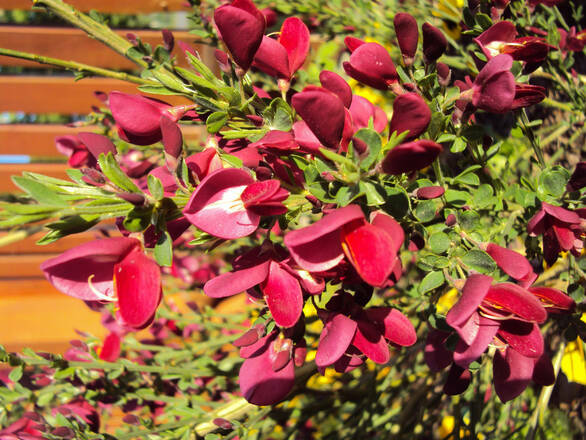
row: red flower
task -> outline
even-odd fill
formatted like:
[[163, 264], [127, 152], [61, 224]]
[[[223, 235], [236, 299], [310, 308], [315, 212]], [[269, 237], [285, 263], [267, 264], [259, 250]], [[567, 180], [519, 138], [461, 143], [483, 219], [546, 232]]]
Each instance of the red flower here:
[[253, 61], [255, 54], [260, 46], [262, 41], [266, 25], [265, 17], [261, 11], [257, 9], [253, 2], [249, 0], [235, 0], [230, 4], [223, 5], [217, 8], [214, 13], [214, 20], [220, 34], [221, 39], [224, 41], [234, 60], [244, 71], [248, 70]]
[[412, 64], [417, 50], [418, 37], [419, 37], [417, 22], [413, 16], [407, 13], [397, 13], [395, 16], [393, 21], [396, 35], [403, 58], [404, 63], [407, 67]]
[[309, 50], [309, 30], [301, 20], [295, 17], [290, 17], [285, 20], [282, 25], [279, 36], [277, 40], [264, 36], [260, 45], [254, 57], [253, 66], [272, 76], [289, 81], [296, 71], [299, 70], [305, 61]]
[[381, 90], [387, 90], [390, 85], [398, 81], [398, 74], [391, 58], [386, 49], [378, 43], [365, 43], [359, 40], [348, 37], [345, 39], [346, 47], [352, 52], [349, 62], [344, 62], [343, 67], [345, 71], [349, 76], [362, 83], [371, 87]]
[[394, 148], [387, 154], [382, 163], [382, 168], [383, 172], [394, 175], [416, 171], [424, 168], [428, 166], [438, 157], [442, 150], [441, 145], [429, 140], [420, 140], [401, 144]]
[[92, 241], [78, 246], [65, 252], [59, 256], [46, 261], [40, 266], [49, 282], [62, 292], [85, 301], [116, 301], [119, 309], [119, 317], [128, 326], [137, 329], [147, 327], [153, 319], [162, 294], [160, 268], [155, 262], [145, 255], [138, 240], [133, 238], [119, 237]]

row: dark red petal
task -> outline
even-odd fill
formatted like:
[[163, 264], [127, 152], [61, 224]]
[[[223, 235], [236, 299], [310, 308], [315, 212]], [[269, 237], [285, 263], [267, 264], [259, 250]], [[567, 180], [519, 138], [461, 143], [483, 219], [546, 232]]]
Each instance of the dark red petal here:
[[513, 349], [523, 356], [533, 358], [538, 358], [543, 354], [544, 346], [544, 341], [538, 326], [536, 324], [515, 320], [507, 320], [502, 322], [499, 332], [499, 336]]
[[487, 247], [486, 251], [503, 271], [514, 279], [519, 280], [523, 279], [526, 276], [533, 271], [532, 267], [528, 260], [523, 256], [516, 252], [492, 243], [489, 243]]
[[445, 189], [440, 186], [428, 186], [426, 187], [422, 187], [417, 189], [415, 193], [417, 198], [422, 199], [434, 199], [440, 197], [445, 193]]
[[400, 224], [393, 218], [387, 214], [380, 211], [376, 211], [371, 214], [370, 221], [372, 225], [382, 229], [390, 236], [393, 242], [393, 246], [392, 251], [398, 253], [400, 249], [404, 242], [404, 232]]
[[352, 341], [358, 324], [353, 320], [341, 314], [333, 314], [326, 322], [322, 331], [315, 359], [316, 365], [322, 369], [336, 362], [344, 353]]
[[238, 0], [229, 5], [225, 5], [216, 9], [214, 13], [214, 20], [220, 32], [222, 39], [228, 48], [235, 62], [244, 70], [248, 70], [253, 60], [254, 56], [262, 41], [266, 23], [263, 14], [248, 0]]
[[398, 76], [396, 69], [388, 52], [384, 47], [377, 43], [366, 43], [357, 47], [351, 54], [350, 61], [343, 63], [344, 69], [349, 76], [364, 84], [380, 90], [386, 90], [390, 84], [398, 81]]
[[324, 70], [320, 72], [319, 77], [321, 85], [325, 88], [336, 94], [342, 101], [345, 107], [349, 108], [353, 100], [352, 91], [350, 87], [346, 81], [339, 75], [331, 71]]
[[529, 292], [521, 287], [510, 283], [501, 283], [491, 287], [485, 297], [485, 301], [496, 306], [504, 312], [509, 312], [514, 314], [516, 318], [531, 322], [540, 323], [544, 322], [547, 317], [547, 313], [539, 300]]
[[432, 372], [438, 372], [442, 370], [452, 363], [452, 352], [447, 349], [444, 344], [450, 335], [450, 333], [437, 330], [432, 328], [428, 334], [424, 351], [424, 358], [426, 363]]
[[183, 144], [183, 139], [181, 130], [178, 125], [168, 114], [164, 113], [161, 117], [160, 122], [162, 137], [162, 142], [164, 146], [165, 153], [177, 159], [181, 153]]
[[442, 31], [428, 23], [424, 23], [422, 26], [423, 44], [423, 48], [424, 58], [427, 63], [435, 61], [446, 51], [448, 44], [447, 40]]
[[303, 295], [297, 279], [281, 268], [280, 264], [271, 260], [268, 276], [261, 287], [271, 314], [277, 325], [288, 328], [294, 326], [298, 321], [302, 311], [303, 305]]
[[390, 360], [390, 355], [387, 343], [382, 335], [373, 324], [365, 321], [359, 320], [358, 325], [351, 344], [358, 349], [371, 360], [377, 363], [382, 364], [386, 363]]
[[412, 92], [403, 94], [397, 97], [393, 104], [393, 115], [391, 119], [389, 131], [391, 133], [396, 132], [400, 134], [408, 130], [409, 132], [404, 141], [407, 142], [416, 138], [426, 130], [431, 119], [431, 111], [423, 98], [416, 93]]
[[478, 274], [472, 274], [467, 280], [462, 291], [462, 295], [456, 304], [451, 308], [446, 317], [447, 323], [452, 327], [457, 328], [464, 324], [477, 309], [482, 302], [489, 289], [493, 280], [489, 276]]
[[119, 358], [121, 350], [121, 340], [120, 336], [116, 333], [110, 332], [106, 337], [101, 348], [99, 352], [99, 359], [109, 362], [115, 362]]
[[344, 127], [345, 114], [344, 109], [344, 105], [340, 98], [335, 94], [323, 88], [313, 88], [294, 95], [291, 101], [292, 106], [323, 145], [330, 148], [336, 149], [341, 141]]
[[445, 384], [443, 390], [447, 395], [457, 395], [463, 393], [468, 387], [471, 381], [471, 374], [468, 369], [464, 369], [455, 364], [452, 364]]
[[551, 361], [547, 354], [543, 353], [535, 362], [534, 368], [532, 376], [532, 380], [539, 385], [545, 386], [549, 386], [554, 384], [556, 379], [554, 369]]
[[[513, 104], [515, 93], [515, 82], [513, 74], [508, 71], [495, 74], [482, 83], [474, 89], [472, 104], [479, 109], [494, 113], [505, 113], [511, 110]], [[502, 57], [507, 55], [498, 55]]]
[[365, 43], [364, 41], [354, 37], [348, 36], [344, 38], [344, 42], [349, 51], [352, 52]]
[[309, 51], [310, 35], [308, 28], [298, 17], [289, 17], [283, 22], [279, 38], [279, 42], [287, 51], [289, 62], [289, 68], [291, 76], [302, 67]]
[[504, 403], [515, 398], [523, 392], [530, 382], [532, 377], [534, 366], [534, 360], [524, 356], [511, 349], [507, 349], [505, 357], [499, 350], [496, 351], [493, 361], [493, 380], [496, 392], [500, 400]]
[[114, 267], [114, 274], [115, 288], [118, 299], [118, 304], [121, 317], [128, 326], [135, 328], [143, 328], [151, 322], [162, 296], [161, 273], [157, 263], [145, 255], [142, 251], [137, 249], [129, 254], [119, 263]]
[[286, 49], [275, 39], [263, 36], [262, 42], [255, 55], [252, 65], [262, 71], [273, 77], [284, 79], [289, 79], [293, 73], [290, 72], [288, 56]]
[[405, 315], [396, 309], [385, 307], [379, 307], [377, 308], [370, 308], [365, 310], [366, 315], [370, 321], [376, 324], [382, 329], [384, 337], [393, 343], [402, 346], [411, 346], [416, 342], [417, 338], [414, 326]]
[[404, 59], [413, 59], [416, 53], [419, 34], [417, 22], [413, 16], [407, 13], [399, 13], [395, 15], [393, 22], [399, 46]]
[[262, 203], [264, 201], [270, 200], [273, 195], [280, 189], [280, 182], [275, 179], [255, 182], [247, 186], [243, 192], [241, 198], [246, 208]]
[[102, 153], [106, 155], [109, 151], [114, 155], [118, 154], [115, 146], [108, 137], [96, 133], [86, 132], [81, 132], [77, 134], [81, 141], [88, 149], [94, 158], [98, 159], [100, 154]]
[[156, 100], [137, 95], [131, 95], [116, 91], [112, 91], [109, 96], [109, 105], [114, 119], [119, 127], [128, 134], [142, 138], [157, 137], [160, 141], [160, 117], [163, 111], [171, 107], [169, 105]]
[[553, 231], [561, 249], [565, 251], [572, 249], [574, 246], [575, 236], [573, 231], [566, 227], [560, 226], [554, 224], [552, 227]]
[[472, 343], [468, 345], [462, 341], [459, 342], [454, 353], [453, 358], [454, 362], [463, 368], [467, 368], [474, 361], [479, 358], [493, 340], [499, 329], [499, 322], [480, 316], [479, 323], [478, 332]]
[[420, 140], [417, 141], [401, 144], [391, 150], [382, 162], [382, 169], [384, 173], [395, 175], [404, 173], [408, 173], [419, 170], [428, 166], [438, 157], [442, 150], [441, 145], [429, 140]]
[[282, 368], [277, 371], [273, 371], [273, 362], [270, 355], [271, 345], [262, 355], [249, 358], [245, 360], [240, 369], [239, 376], [239, 382], [241, 391], [248, 402], [257, 405], [271, 405], [277, 403], [286, 397], [291, 390], [295, 382], [295, 377], [294, 364], [292, 359]]
[[557, 289], [545, 287], [531, 287], [527, 290], [539, 298], [546, 308], [551, 307], [555, 309], [572, 311], [575, 307], [575, 302], [572, 298], [565, 294], [561, 291]]
[[234, 295], [245, 291], [261, 283], [267, 278], [269, 269], [269, 260], [264, 263], [248, 268], [222, 274], [215, 277], [208, 281], [204, 286], [204, 293], [210, 297], [215, 298], [221, 298]]

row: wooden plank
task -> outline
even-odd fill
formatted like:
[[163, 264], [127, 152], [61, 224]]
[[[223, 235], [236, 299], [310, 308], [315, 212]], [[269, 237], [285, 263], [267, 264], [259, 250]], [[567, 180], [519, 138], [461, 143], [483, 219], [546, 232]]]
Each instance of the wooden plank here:
[[[64, 237], [56, 242], [46, 245], [37, 245], [36, 242], [46, 234], [47, 231], [38, 233], [24, 239], [5, 246], [0, 246], [0, 257], [4, 256], [8, 257], [16, 255], [35, 254], [55, 254], [60, 253], [86, 242], [88, 242], [104, 236], [98, 230], [85, 232]], [[0, 232], [0, 240], [4, 237], [10, 234], [9, 232]]]
[[[136, 85], [121, 81], [108, 78], [87, 78], [77, 82], [71, 77], [15, 76], [0, 76], [0, 111], [37, 113], [87, 114], [93, 105], [101, 105], [100, 101], [93, 95], [94, 91], [110, 92], [116, 90], [126, 93], [138, 93]], [[176, 96], [164, 96], [163, 100], [173, 105], [183, 105], [191, 103], [185, 98]]]
[[[68, 127], [63, 125], [53, 124], [16, 124], [10, 125], [6, 124], [0, 125], [0, 154], [23, 154], [40, 157], [64, 157], [57, 150], [55, 146], [55, 138], [59, 136], [68, 135], [73, 135], [79, 132], [99, 132], [98, 126], [74, 127]], [[202, 126], [182, 126], [182, 131], [185, 141], [192, 145], [198, 143], [205, 138], [205, 128]]]
[[[97, 10], [107, 13], [132, 14], [144, 13], [182, 11], [189, 10], [185, 0], [126, 0], [122, 1], [118, 0], [66, 0], [67, 3], [82, 11]], [[30, 10], [33, 5], [31, 0], [0, 0], [0, 9], [17, 9]]]
[[11, 181], [11, 176], [16, 175], [21, 175], [23, 171], [28, 171], [58, 178], [69, 180], [65, 171], [65, 170], [69, 168], [66, 164], [27, 164], [23, 165], [17, 164], [0, 164], [0, 193], [5, 192], [23, 192]]
[[106, 333], [100, 322], [100, 314], [90, 310], [81, 300], [67, 296], [55, 290], [47, 281], [41, 280], [33, 282], [25, 280], [17, 282], [0, 283], [0, 341], [8, 350], [18, 351], [25, 347], [41, 350], [62, 352], [68, 348], [68, 340], [80, 338], [75, 329], [82, 330], [101, 337]]
[[[7, 49], [16, 50], [61, 59], [74, 61], [115, 70], [137, 70], [136, 65], [123, 56], [118, 54], [100, 42], [89, 37], [82, 31], [78, 29], [31, 26], [0, 26], [0, 47]], [[192, 45], [199, 51], [204, 62], [216, 64], [209, 46], [197, 45], [193, 43], [195, 36], [185, 31], [174, 31], [176, 41], [183, 41]], [[161, 32], [156, 30], [132, 30], [145, 42], [151, 44], [153, 48], [162, 43]], [[30, 61], [4, 56], [0, 56], [0, 65], [45, 68], [50, 66]], [[185, 66], [187, 65], [186, 58], [177, 44], [173, 52], [179, 64]], [[128, 30], [120, 30], [116, 32], [125, 37]]]
[[0, 279], [38, 278], [44, 277], [43, 273], [39, 267], [42, 263], [50, 258], [57, 256], [59, 254], [36, 254], [34, 255], [0, 255]]

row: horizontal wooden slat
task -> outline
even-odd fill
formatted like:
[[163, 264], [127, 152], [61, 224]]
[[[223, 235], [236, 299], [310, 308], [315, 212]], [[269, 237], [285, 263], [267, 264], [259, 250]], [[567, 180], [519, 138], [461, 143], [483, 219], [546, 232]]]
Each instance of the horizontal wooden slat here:
[[68, 340], [80, 338], [74, 330], [78, 329], [102, 337], [106, 332], [100, 322], [100, 314], [90, 310], [81, 300], [70, 297], [57, 291], [45, 280], [40, 280], [32, 282], [24, 280], [18, 282], [0, 283], [0, 341], [8, 350], [19, 351], [24, 347], [28, 347], [39, 350], [56, 350], [61, 353], [68, 348]]
[[[88, 11], [93, 9], [108, 13], [132, 14], [158, 12], [165, 11], [175, 11], [188, 10], [185, 0], [85, 0], [66, 0], [67, 3], [82, 11]], [[33, 4], [31, 0], [0, 0], [0, 9], [19, 9], [30, 10]]]
[[[24, 154], [32, 156], [53, 157], [63, 157], [57, 150], [55, 146], [55, 138], [59, 136], [68, 135], [72, 135], [82, 131], [97, 132], [98, 128], [94, 126], [78, 127], [68, 127], [63, 125], [51, 124], [15, 124], [13, 125], [0, 125], [0, 154]], [[192, 145], [197, 143], [205, 137], [205, 129], [201, 126], [182, 126], [182, 131], [185, 142]]]
[[0, 279], [37, 278], [42, 278], [43, 274], [40, 268], [42, 263], [50, 258], [57, 256], [59, 254], [51, 254], [47, 255], [39, 254], [33, 255], [0, 255]]
[[68, 179], [67, 175], [65, 171], [69, 167], [65, 164], [38, 164], [12, 165], [0, 164], [0, 193], [5, 192], [13, 192], [17, 191], [22, 192], [19, 188], [15, 186], [11, 179], [11, 176], [16, 175], [21, 175], [23, 171], [28, 171], [62, 179]]
[[[0, 76], [0, 111], [20, 111], [28, 113], [44, 113], [83, 114], [91, 111], [91, 105], [102, 105], [93, 94], [94, 91], [110, 92], [116, 90], [127, 93], [138, 93], [136, 85], [121, 81], [108, 78], [89, 78], [76, 82], [70, 77], [15, 76]], [[164, 100], [174, 105], [181, 105], [188, 104], [189, 100], [176, 96], [165, 96]]]
[[[90, 231], [67, 236], [53, 243], [46, 245], [37, 245], [36, 242], [45, 235], [46, 231], [32, 235], [24, 239], [5, 246], [0, 246], [0, 257], [11, 258], [9, 256], [31, 254], [52, 254], [59, 253], [86, 242], [93, 240], [103, 235], [98, 231]], [[10, 234], [7, 232], [0, 232], [0, 240]], [[0, 267], [0, 272], [3, 270]]]
[[[138, 68], [135, 64], [98, 41], [87, 36], [83, 31], [76, 29], [29, 26], [0, 26], [0, 47], [2, 48], [21, 51], [69, 61], [74, 61], [91, 65], [115, 70], [120, 69], [129, 70]], [[206, 46], [192, 44], [195, 36], [185, 31], [175, 31], [174, 35], [176, 40], [183, 41], [193, 45], [200, 53], [204, 62], [212, 62], [210, 49]], [[162, 43], [161, 31], [152, 30], [141, 30], [139, 31], [132, 31], [140, 37], [142, 41], [151, 44], [153, 48]], [[47, 65], [11, 57], [0, 56], [0, 65], [9, 66], [19, 66], [47, 68]], [[177, 44], [173, 53], [181, 65], [187, 65], [185, 57]], [[124, 37], [128, 31], [116, 31]]]

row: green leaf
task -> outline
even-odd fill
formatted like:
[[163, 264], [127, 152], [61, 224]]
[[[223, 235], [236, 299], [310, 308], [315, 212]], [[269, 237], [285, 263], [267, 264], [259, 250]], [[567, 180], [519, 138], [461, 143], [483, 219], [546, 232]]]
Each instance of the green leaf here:
[[425, 200], [418, 202], [414, 214], [421, 222], [425, 223], [431, 221], [435, 218], [436, 212], [436, 204], [434, 200]]
[[467, 266], [472, 269], [480, 273], [487, 274], [492, 272], [496, 270], [497, 268], [496, 264], [492, 258], [485, 252], [477, 249], [472, 249], [465, 254], [462, 258], [462, 262]]
[[17, 366], [11, 370], [8, 376], [11, 381], [16, 383], [17, 382], [22, 378], [23, 374], [23, 367], [21, 366]]
[[434, 271], [427, 274], [423, 279], [420, 284], [418, 289], [420, 294], [424, 294], [440, 287], [445, 283], [444, 275], [442, 271]]
[[479, 208], [485, 208], [494, 204], [495, 198], [493, 197], [494, 193], [493, 189], [490, 185], [486, 184], [482, 184], [473, 194], [473, 198], [475, 205]]
[[368, 206], [380, 206], [386, 203], [385, 194], [384, 189], [377, 185], [370, 182], [359, 181], [360, 192], [366, 196]]
[[124, 228], [131, 232], [141, 232], [145, 230], [151, 225], [152, 207], [135, 207], [129, 211], [123, 221]]
[[446, 252], [450, 248], [451, 242], [450, 238], [445, 232], [439, 232], [434, 234], [429, 237], [429, 244], [432, 251], [437, 254], [441, 254]]
[[67, 200], [46, 185], [30, 178], [19, 176], [13, 176], [12, 181], [20, 188], [28, 194], [28, 195], [42, 204], [46, 205], [61, 206], [67, 206], [68, 204]]
[[176, 66], [175, 69], [183, 78], [192, 83], [195, 88], [201, 93], [211, 98], [215, 98], [216, 94], [214, 90], [216, 89], [216, 85], [197, 74], [189, 70]]
[[469, 167], [457, 176], [453, 178], [453, 182], [477, 186], [480, 184], [480, 180], [478, 176], [473, 172], [482, 167], [479, 165], [474, 165]]
[[459, 207], [466, 205], [470, 203], [469, 198], [470, 197], [468, 192], [454, 190], [448, 189], [445, 193], [445, 198], [448, 204]]
[[451, 147], [450, 146], [450, 151], [453, 153], [459, 153], [465, 150], [467, 146], [467, 143], [465, 139], [461, 137], [457, 137], [454, 141]]
[[187, 50], [185, 53], [187, 60], [192, 66], [195, 70], [201, 74], [203, 78], [210, 82], [214, 83], [217, 79], [213, 72], [198, 58], [189, 52]]
[[463, 230], [468, 231], [472, 231], [476, 229], [480, 226], [480, 215], [476, 212], [472, 210], [468, 210], [466, 211], [462, 211], [457, 214], [458, 219], [458, 223]]
[[164, 190], [163, 186], [161, 182], [158, 178], [151, 174], [149, 174], [147, 179], [147, 183], [149, 191], [153, 197], [157, 200], [161, 200], [164, 196]]
[[214, 112], [207, 117], [206, 124], [207, 131], [211, 134], [217, 133], [221, 129], [225, 126], [228, 120], [228, 114], [225, 112]]
[[169, 267], [172, 265], [173, 253], [172, 240], [168, 231], [164, 231], [159, 238], [155, 246], [154, 251], [154, 256], [156, 261], [160, 266]]
[[332, 151], [325, 148], [319, 148], [320, 152], [328, 159], [335, 163], [347, 165], [349, 167], [353, 169], [357, 169], [356, 168], [353, 162], [345, 157]]
[[98, 161], [103, 173], [110, 181], [120, 188], [133, 193], [141, 193], [141, 191], [138, 187], [121, 169], [112, 153], [108, 151], [108, 155], [100, 154]]
[[291, 129], [293, 121], [293, 113], [291, 108], [282, 98], [276, 98], [271, 101], [269, 105], [263, 113], [264, 118], [267, 120], [269, 128], [273, 130], [289, 131]]
[[567, 182], [570, 176], [569, 172], [565, 168], [558, 166], [557, 166], [543, 170], [543, 171], [539, 177], [538, 182], [538, 192], [542, 195], [550, 195], [557, 198], [561, 197], [565, 191]]
[[225, 162], [235, 168], [241, 168], [243, 167], [243, 163], [241, 159], [235, 156], [226, 153], [221, 152], [219, 155], [222, 161]]
[[398, 220], [406, 216], [409, 211], [410, 207], [410, 201], [404, 189], [398, 187], [394, 187], [389, 186], [385, 187], [386, 197], [386, 203], [384, 207], [384, 210]]
[[363, 159], [360, 163], [361, 169], [365, 170], [369, 170], [373, 165], [379, 161], [379, 155], [381, 151], [382, 147], [382, 143], [380, 135], [374, 130], [366, 128], [362, 128], [353, 136], [356, 138], [364, 142], [368, 147], [368, 156]]
[[44, 213], [51, 213], [59, 210], [60, 208], [55, 206], [38, 204], [22, 204], [14, 203], [0, 202], [0, 209], [16, 214], [32, 215]]

